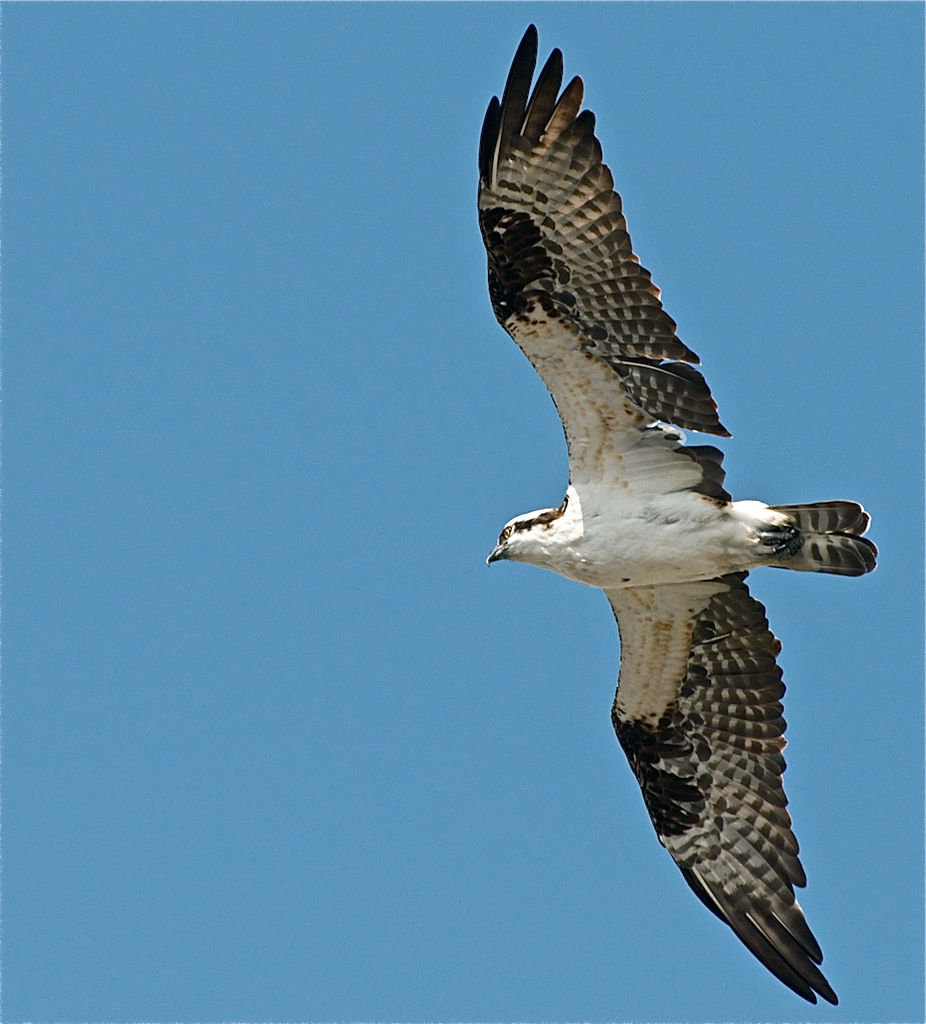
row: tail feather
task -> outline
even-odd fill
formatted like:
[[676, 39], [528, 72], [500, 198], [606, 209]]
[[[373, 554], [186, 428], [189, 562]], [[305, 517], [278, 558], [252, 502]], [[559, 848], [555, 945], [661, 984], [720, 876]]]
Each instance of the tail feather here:
[[847, 501], [832, 501], [811, 504], [772, 506], [773, 510], [786, 515], [792, 525], [801, 533], [803, 540], [801, 548], [792, 556], [782, 561], [780, 567], [801, 571], [821, 572], [850, 576], [860, 576], [872, 571], [876, 567], [877, 547], [862, 536], [870, 524], [870, 517], [859, 504]]

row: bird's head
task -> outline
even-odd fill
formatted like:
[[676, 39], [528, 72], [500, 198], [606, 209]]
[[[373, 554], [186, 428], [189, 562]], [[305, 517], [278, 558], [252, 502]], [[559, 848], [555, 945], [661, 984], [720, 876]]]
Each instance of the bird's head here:
[[530, 529], [528, 517], [522, 516], [511, 520], [505, 525], [500, 534], [496, 545], [485, 560], [489, 565], [496, 561], [504, 560], [520, 561], [524, 559], [518, 556], [524, 553], [529, 545], [527, 535]]
[[565, 512], [568, 500], [566, 498], [560, 508], [534, 511], [511, 519], [504, 527], [499, 536], [497, 544], [487, 557], [487, 565], [499, 560], [508, 560], [545, 567], [549, 567], [549, 548], [556, 543], [556, 528]]

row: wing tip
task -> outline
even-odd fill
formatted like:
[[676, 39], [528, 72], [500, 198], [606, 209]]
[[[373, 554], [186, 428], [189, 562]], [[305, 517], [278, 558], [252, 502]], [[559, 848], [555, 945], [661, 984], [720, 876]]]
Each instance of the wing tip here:
[[483, 182], [488, 182], [491, 174], [491, 163], [494, 147], [498, 134], [501, 106], [498, 96], [492, 96], [485, 113], [482, 130], [480, 136], [478, 156], [478, 165], [480, 176]]
[[766, 934], [766, 929], [749, 913], [736, 912], [714, 893], [711, 887], [696, 869], [679, 866], [684, 879], [705, 906], [731, 929], [749, 951], [765, 968], [794, 993], [812, 1004], [816, 1004], [818, 996], [832, 1005], [838, 1005], [838, 996], [818, 967], [823, 958], [806, 949], [800, 939], [791, 934], [791, 951], [783, 949]]

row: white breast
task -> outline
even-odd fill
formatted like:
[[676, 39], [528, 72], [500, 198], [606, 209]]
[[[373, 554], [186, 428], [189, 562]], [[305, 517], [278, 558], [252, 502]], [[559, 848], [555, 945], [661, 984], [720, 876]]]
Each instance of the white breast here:
[[637, 496], [627, 488], [569, 486], [567, 511], [549, 533], [543, 566], [580, 583], [607, 589], [707, 579], [757, 565], [750, 527], [723, 507], [696, 492], [686, 491], [667, 495], [651, 494]]

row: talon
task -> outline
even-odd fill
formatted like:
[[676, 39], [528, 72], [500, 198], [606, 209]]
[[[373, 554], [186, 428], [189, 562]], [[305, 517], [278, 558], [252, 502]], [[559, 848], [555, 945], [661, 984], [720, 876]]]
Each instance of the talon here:
[[782, 557], [790, 557], [796, 554], [801, 549], [803, 542], [803, 537], [799, 531], [791, 526], [778, 529], [769, 529], [760, 531], [759, 539], [762, 544], [772, 548], [775, 555]]

